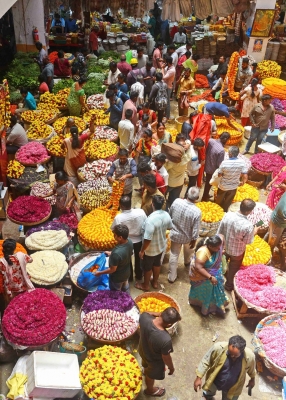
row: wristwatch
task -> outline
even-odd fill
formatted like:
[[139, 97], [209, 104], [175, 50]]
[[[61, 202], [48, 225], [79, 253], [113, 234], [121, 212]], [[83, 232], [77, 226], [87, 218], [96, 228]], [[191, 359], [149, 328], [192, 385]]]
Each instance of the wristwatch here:
[[213, 277], [212, 274], [208, 279], [211, 281]]

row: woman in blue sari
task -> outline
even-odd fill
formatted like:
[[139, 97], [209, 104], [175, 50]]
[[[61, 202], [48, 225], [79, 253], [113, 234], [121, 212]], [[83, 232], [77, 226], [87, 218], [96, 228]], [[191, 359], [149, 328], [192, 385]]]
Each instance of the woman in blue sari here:
[[189, 294], [189, 304], [201, 307], [201, 313], [206, 316], [210, 313], [217, 313], [225, 314], [225, 306], [227, 306], [229, 302], [224, 290], [224, 285], [222, 269], [222, 259], [224, 240], [223, 235], [216, 235], [202, 240], [197, 244], [194, 261], [191, 265], [190, 270], [190, 282], [191, 286]]

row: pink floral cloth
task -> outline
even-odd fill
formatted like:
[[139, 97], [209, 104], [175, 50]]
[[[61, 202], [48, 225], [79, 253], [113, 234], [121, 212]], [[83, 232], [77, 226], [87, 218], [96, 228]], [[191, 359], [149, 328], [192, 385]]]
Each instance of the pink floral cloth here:
[[286, 171], [281, 171], [278, 176], [276, 181], [274, 183], [272, 189], [269, 194], [266, 201], [267, 206], [273, 210], [275, 210], [274, 209], [278, 203], [281, 197], [285, 192], [285, 191], [283, 188], [275, 187], [283, 183], [286, 179]]

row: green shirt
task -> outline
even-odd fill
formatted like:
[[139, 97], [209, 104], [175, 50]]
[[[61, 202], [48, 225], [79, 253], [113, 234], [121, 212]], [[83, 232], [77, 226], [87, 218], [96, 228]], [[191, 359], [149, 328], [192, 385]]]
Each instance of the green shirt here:
[[132, 50], [128, 50], [130, 51], [127, 51], [125, 55], [126, 57], [126, 61], [129, 65], [132, 58]]
[[133, 244], [129, 237], [127, 243], [117, 245], [112, 251], [109, 258], [109, 267], [118, 266], [114, 273], [110, 274], [109, 279], [116, 283], [124, 282], [129, 279], [130, 273], [130, 268], [131, 258], [133, 251]]
[[149, 28], [150, 33], [154, 38], [155, 32], [156, 21], [155, 16], [154, 18], [153, 16], [149, 18], [148, 25], [151, 25], [151, 28]]
[[271, 218], [271, 219], [275, 225], [281, 228], [286, 228], [286, 193], [284, 193], [282, 197], [280, 199], [276, 207], [272, 213]]

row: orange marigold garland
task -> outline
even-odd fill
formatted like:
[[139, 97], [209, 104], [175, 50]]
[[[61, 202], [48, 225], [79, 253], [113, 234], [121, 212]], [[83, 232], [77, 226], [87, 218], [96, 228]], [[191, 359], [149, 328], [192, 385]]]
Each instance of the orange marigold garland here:
[[195, 77], [195, 87], [198, 88], [209, 88], [209, 85], [208, 80], [206, 76], [200, 74], [196, 74]]
[[[234, 86], [237, 73], [238, 69], [238, 64], [240, 56], [238, 52], [234, 52], [230, 58], [228, 67], [227, 74], [225, 79], [228, 79], [228, 92], [231, 99], [235, 100], [239, 100], [239, 92], [235, 92], [234, 90]], [[222, 92], [221, 90], [220, 98], [220, 102], [222, 102]]]

